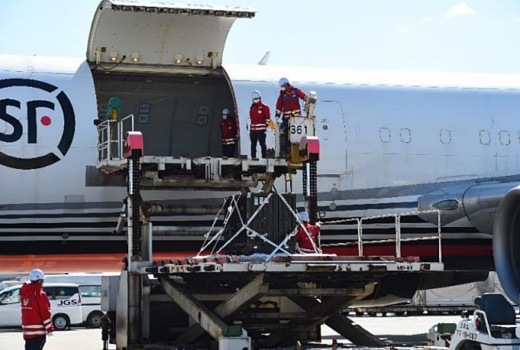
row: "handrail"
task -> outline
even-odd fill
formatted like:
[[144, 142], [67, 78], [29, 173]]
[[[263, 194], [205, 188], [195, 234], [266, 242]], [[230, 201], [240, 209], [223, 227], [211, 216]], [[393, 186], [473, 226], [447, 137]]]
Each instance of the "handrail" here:
[[[390, 243], [395, 241], [395, 253], [397, 258], [401, 258], [402, 256], [401, 248], [402, 242], [406, 242], [426, 240], [438, 240], [438, 253], [439, 263], [442, 263], [442, 241], [441, 218], [440, 210], [434, 209], [435, 210], [430, 210], [407, 212], [399, 214], [389, 214], [379, 215], [357, 218], [352, 218], [336, 220], [322, 223], [324, 225], [328, 225], [342, 223], [356, 223], [357, 227], [357, 242], [351, 244], [358, 244], [358, 257], [364, 257], [364, 245], [369, 244]], [[401, 218], [405, 216], [428, 214], [431, 214], [436, 212], [437, 216], [437, 234], [435, 235], [423, 237], [403, 238], [401, 230]], [[395, 239], [370, 240], [366, 242], [363, 238], [363, 224], [370, 220], [379, 219], [383, 219], [386, 218], [394, 218], [395, 234]], [[350, 245], [347, 243], [340, 243], [339, 245]], [[327, 244], [326, 246], [332, 246], [335, 244]]]
[[[98, 124], [98, 162], [109, 161], [115, 159], [121, 159], [123, 155], [123, 143], [126, 131], [135, 131], [135, 118], [133, 114], [130, 114], [118, 121], [108, 119], [103, 121]], [[124, 127], [128, 119], [130, 122], [130, 129]]]

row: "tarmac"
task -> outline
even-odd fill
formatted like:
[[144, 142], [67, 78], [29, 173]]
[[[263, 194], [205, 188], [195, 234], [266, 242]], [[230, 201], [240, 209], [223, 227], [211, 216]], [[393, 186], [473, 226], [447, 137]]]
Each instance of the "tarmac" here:
[[[381, 316], [375, 317], [364, 316], [350, 318], [370, 332], [390, 342], [394, 347], [409, 347], [425, 345], [427, 332], [435, 324], [443, 322], [443, 323], [458, 322], [461, 316], [417, 316], [399, 317], [391, 316], [385, 317]], [[73, 328], [73, 329], [59, 332], [55, 332], [54, 336], [48, 338], [43, 350], [102, 350], [103, 348], [100, 329]], [[24, 341], [20, 329], [0, 329], [0, 350], [5, 350], [24, 349]], [[339, 348], [344, 347], [354, 348], [350, 342], [339, 335], [327, 326], [322, 326], [322, 332], [323, 344], [331, 344], [335, 338]], [[110, 343], [108, 349], [112, 350], [117, 348]]]

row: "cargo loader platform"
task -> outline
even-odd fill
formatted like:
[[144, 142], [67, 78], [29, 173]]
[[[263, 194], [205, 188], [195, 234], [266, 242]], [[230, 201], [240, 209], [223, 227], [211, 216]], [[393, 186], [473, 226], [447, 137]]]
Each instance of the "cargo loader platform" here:
[[[256, 187], [261, 182], [267, 185], [265, 191], [269, 190], [275, 179], [283, 175], [289, 178], [299, 170], [303, 170], [308, 159], [304, 153], [308, 153], [307, 142], [313, 142], [305, 140], [301, 145], [295, 144], [290, 157], [276, 157], [274, 148], [269, 150], [269, 157], [263, 159], [249, 158], [243, 154], [237, 157], [209, 156], [191, 156], [186, 154], [181, 156], [159, 155], [142, 155], [139, 160], [139, 164], [141, 171], [140, 182], [141, 188], [155, 188], [159, 189], [178, 188], [224, 190], [245, 190]], [[124, 156], [125, 150], [125, 138], [128, 132], [135, 132], [135, 116], [131, 113], [120, 121], [108, 120], [101, 121], [97, 124], [98, 134], [98, 156], [97, 167], [104, 174], [126, 174], [128, 170], [128, 159]]]
[[[373, 296], [384, 297], [385, 290], [380, 286], [392, 284], [394, 293], [403, 276], [417, 275], [416, 284], [405, 288], [416, 288], [426, 280], [436, 278], [443, 270], [443, 263], [423, 263], [412, 257], [397, 259], [393, 257], [344, 257], [323, 254], [289, 255], [276, 255], [270, 258], [267, 254], [255, 254], [251, 256], [222, 255], [189, 257], [178, 261], [154, 263], [138, 268], [135, 273], [149, 286], [141, 296], [143, 313], [161, 324], [161, 330], [151, 328], [146, 330], [147, 336], [159, 340], [169, 341], [176, 346], [194, 345], [205, 346], [218, 339], [239, 338], [244, 334], [253, 342], [255, 348], [264, 348], [293, 345], [297, 342], [321, 341], [320, 326], [326, 324], [344, 337], [359, 345], [385, 346], [383, 342], [341, 314], [348, 305]], [[179, 317], [169, 317], [174, 312], [181, 312], [197, 322], [176, 327]], [[124, 277], [132, 278], [130, 273], [123, 272]], [[118, 310], [118, 319], [123, 315]]]
[[[185, 188], [202, 189], [209, 188], [213, 190], [229, 190], [256, 187], [260, 181], [267, 181], [271, 178], [276, 178], [283, 174], [293, 173], [302, 168], [302, 163], [290, 163], [286, 159], [274, 158], [259, 159], [212, 157], [200, 157], [196, 158], [167, 156], [163, 157], [155, 156], [143, 156], [140, 161], [142, 171], [141, 182], [141, 188]], [[105, 173], [127, 172], [127, 160], [123, 158], [116, 159], [103, 160], [98, 163]]]

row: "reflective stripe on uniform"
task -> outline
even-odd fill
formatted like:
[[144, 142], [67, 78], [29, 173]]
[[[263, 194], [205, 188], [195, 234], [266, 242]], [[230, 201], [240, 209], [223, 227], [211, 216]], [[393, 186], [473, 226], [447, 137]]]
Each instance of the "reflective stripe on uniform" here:
[[26, 336], [35, 335], [46, 335], [47, 333], [47, 331], [43, 330], [39, 331], [23, 331], [23, 335], [28, 335]]
[[299, 116], [300, 114], [300, 110], [298, 109], [294, 109], [296, 110], [288, 111], [284, 111], [284, 118], [288, 118], [292, 116]]
[[267, 125], [264, 123], [260, 123], [258, 124], [251, 124], [251, 131], [265, 131], [267, 129]]
[[43, 325], [22, 325], [22, 329], [32, 329], [43, 328]]
[[222, 144], [227, 145], [231, 144], [235, 144], [235, 139], [233, 138], [229, 138], [231, 139], [224, 139], [222, 140]]

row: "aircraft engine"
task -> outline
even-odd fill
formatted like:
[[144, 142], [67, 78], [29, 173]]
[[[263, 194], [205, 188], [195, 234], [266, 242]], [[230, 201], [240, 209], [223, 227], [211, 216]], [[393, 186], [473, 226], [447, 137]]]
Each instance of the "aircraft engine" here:
[[509, 298], [516, 303], [520, 303], [520, 203], [520, 185], [510, 190], [501, 201], [495, 216], [493, 231], [493, 251], [495, 267], [501, 283]]

